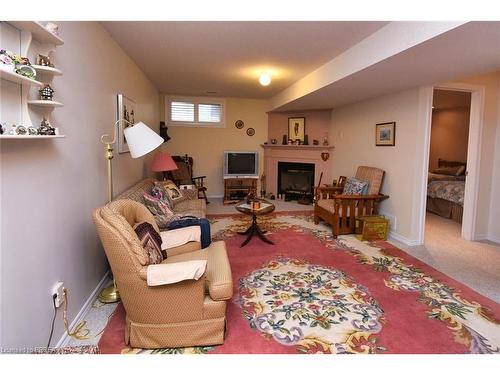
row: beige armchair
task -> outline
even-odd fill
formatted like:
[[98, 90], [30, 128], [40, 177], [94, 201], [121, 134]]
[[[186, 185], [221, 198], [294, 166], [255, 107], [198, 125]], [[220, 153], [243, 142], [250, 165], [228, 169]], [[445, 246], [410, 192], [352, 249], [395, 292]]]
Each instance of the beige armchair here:
[[186, 280], [173, 284], [150, 287], [146, 283], [147, 267], [142, 265], [135, 254], [142, 254], [141, 245], [133, 227], [136, 223], [146, 221], [150, 223], [158, 230], [158, 226], [149, 210], [140, 203], [130, 200], [116, 200], [93, 212], [94, 221], [115, 278], [126, 313], [125, 341], [133, 347], [144, 348], [158, 348], [198, 346], [222, 344], [224, 340], [226, 301], [232, 297], [232, 276], [224, 242], [214, 242], [209, 248], [201, 250], [199, 242], [193, 242], [168, 250], [168, 257], [163, 263], [173, 263], [191, 260], [207, 260], [207, 266], [204, 274], [199, 280]]
[[343, 187], [327, 186], [317, 188], [315, 196], [314, 217], [314, 223], [318, 225], [320, 218], [331, 225], [334, 238], [342, 234], [350, 234], [355, 233], [355, 226], [356, 216], [375, 215], [378, 213], [378, 203], [390, 197], [380, 193], [385, 172], [381, 169], [372, 167], [359, 166], [355, 178], [365, 181], [369, 183], [367, 195], [342, 195]]

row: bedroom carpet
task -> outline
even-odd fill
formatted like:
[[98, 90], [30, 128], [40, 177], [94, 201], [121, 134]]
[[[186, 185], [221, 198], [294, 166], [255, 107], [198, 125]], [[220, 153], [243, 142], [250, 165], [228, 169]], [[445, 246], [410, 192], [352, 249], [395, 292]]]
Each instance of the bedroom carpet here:
[[248, 218], [240, 215], [215, 217], [211, 219], [213, 237], [226, 241], [233, 274], [234, 294], [227, 311], [228, 331], [225, 344], [211, 347], [146, 350], [128, 348], [124, 342], [124, 311], [121, 303], [107, 326], [99, 342], [100, 353], [315, 353], [498, 353], [500, 345], [500, 305], [414, 258], [403, 251], [384, 241], [365, 243], [359, 241], [353, 236], [345, 236], [333, 241], [329, 227], [313, 225], [311, 213], [281, 213], [262, 218], [263, 225], [276, 245], [268, 245], [255, 238], [244, 248], [238, 247], [243, 238], [235, 233], [248, 225]]

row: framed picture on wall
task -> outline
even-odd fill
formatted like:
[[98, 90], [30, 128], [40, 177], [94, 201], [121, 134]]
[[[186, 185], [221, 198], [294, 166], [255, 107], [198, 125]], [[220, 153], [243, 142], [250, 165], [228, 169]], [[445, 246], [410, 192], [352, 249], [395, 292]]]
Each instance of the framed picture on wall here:
[[294, 117], [292, 118], [288, 118], [288, 139], [292, 141], [294, 141], [298, 140], [302, 143], [304, 142], [305, 136], [305, 117]]
[[376, 146], [395, 146], [395, 130], [396, 122], [388, 122], [386, 123], [382, 123], [376, 124]]
[[124, 136], [124, 129], [138, 121], [136, 117], [137, 110], [135, 101], [129, 98], [122, 94], [117, 94], [117, 120], [119, 120], [118, 127], [118, 153], [124, 153], [129, 152], [129, 149], [126, 140]]

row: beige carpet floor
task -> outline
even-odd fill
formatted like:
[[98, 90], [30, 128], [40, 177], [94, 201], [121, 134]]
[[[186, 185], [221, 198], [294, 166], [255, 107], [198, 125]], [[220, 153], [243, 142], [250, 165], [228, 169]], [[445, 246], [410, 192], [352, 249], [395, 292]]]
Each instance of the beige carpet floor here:
[[[454, 222], [429, 213], [426, 222], [426, 240], [424, 246], [409, 247], [396, 241], [390, 242], [417, 258], [495, 301], [500, 303], [500, 245], [489, 242], [473, 242], [460, 239], [460, 225]], [[96, 301], [94, 305], [83, 318], [86, 322], [85, 328], [89, 329], [91, 338], [84, 340], [70, 339], [67, 345], [83, 345], [96, 344], [100, 336], [99, 332], [106, 326], [109, 316], [115, 308], [117, 304], [103, 305]], [[233, 205], [224, 206], [221, 200], [212, 199], [208, 209], [209, 214], [218, 214], [237, 213]], [[313, 205], [305, 206], [292, 202], [274, 201], [277, 207], [277, 211], [292, 211], [313, 210]]]
[[428, 213], [426, 218], [425, 237], [425, 242], [423, 246], [407, 246], [396, 241], [390, 241], [408, 253], [429, 265], [461, 282], [485, 296], [500, 303], [500, 245], [487, 241], [468, 241], [460, 237], [461, 225], [451, 220]]

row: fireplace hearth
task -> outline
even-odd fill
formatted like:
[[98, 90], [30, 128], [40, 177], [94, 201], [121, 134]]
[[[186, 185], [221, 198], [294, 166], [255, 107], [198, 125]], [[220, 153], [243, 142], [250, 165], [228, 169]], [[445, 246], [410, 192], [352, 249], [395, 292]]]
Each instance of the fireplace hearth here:
[[314, 175], [315, 165], [311, 163], [301, 163], [279, 162], [278, 165], [278, 194], [283, 194], [286, 201], [294, 200], [311, 202], [314, 194]]

